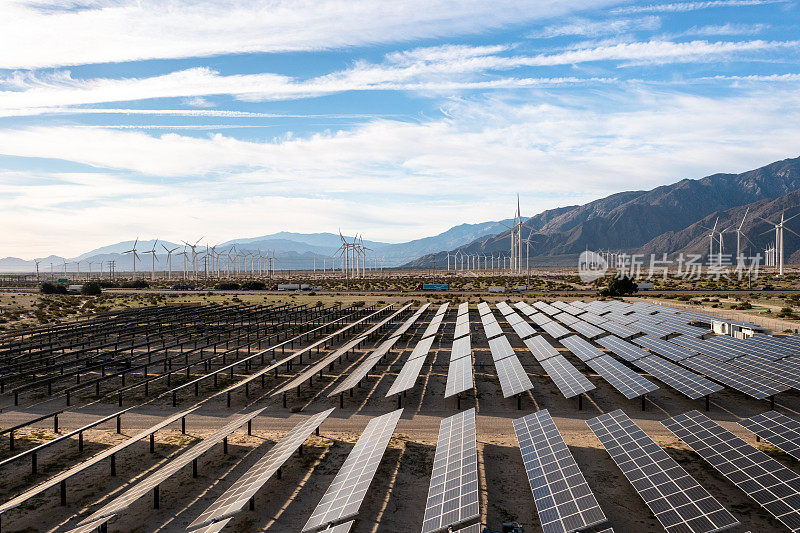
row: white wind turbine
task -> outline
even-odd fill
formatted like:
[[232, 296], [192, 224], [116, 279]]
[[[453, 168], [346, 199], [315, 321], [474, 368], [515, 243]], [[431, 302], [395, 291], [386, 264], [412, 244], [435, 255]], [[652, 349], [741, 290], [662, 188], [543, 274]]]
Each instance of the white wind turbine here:
[[[773, 261], [773, 265], [777, 264], [779, 271], [779, 275], [783, 276], [784, 270], [784, 229], [800, 237], [800, 235], [789, 228], [785, 227], [786, 222], [790, 221], [800, 215], [800, 212], [785, 220], [785, 213], [782, 211], [780, 222], [778, 223], [774, 223], [761, 217], [757, 217], [774, 225], [775, 235], [775, 242], [774, 253], [776, 256]], [[773, 230], [769, 230], [761, 234], [769, 232]]]
[[749, 212], [749, 207], [747, 207], [746, 211], [743, 217], [741, 222], [736, 230], [736, 240], [737, 250], [736, 254], [737, 260], [737, 265], [741, 262], [742, 255], [741, 254], [741, 237], [743, 236], [742, 229], [746, 219], [747, 215]]
[[143, 254], [152, 254], [152, 262], [151, 281], [155, 281], [155, 262], [157, 261], [156, 254], [156, 246], [159, 240], [155, 238], [152, 249], [147, 251], [143, 252]]
[[719, 217], [717, 217], [713, 227], [709, 229], [708, 227], [700, 226], [710, 231], [708, 235], [709, 239], [709, 254], [708, 256], [709, 260], [709, 264], [713, 264], [713, 257], [714, 253], [713, 250], [717, 232], [716, 233], [717, 224], [718, 226]]
[[176, 247], [172, 249], [168, 249], [162, 242], [162, 248], [167, 252], [168, 256], [168, 280], [171, 280], [171, 256], [173, 252], [179, 248], [180, 247]]
[[138, 243], [138, 237], [137, 237], [131, 250], [129, 250], [122, 253], [125, 254], [132, 253], [133, 263], [133, 279], [135, 282], [136, 270], [136, 259], [138, 258], [138, 254], [136, 250], [136, 246]]

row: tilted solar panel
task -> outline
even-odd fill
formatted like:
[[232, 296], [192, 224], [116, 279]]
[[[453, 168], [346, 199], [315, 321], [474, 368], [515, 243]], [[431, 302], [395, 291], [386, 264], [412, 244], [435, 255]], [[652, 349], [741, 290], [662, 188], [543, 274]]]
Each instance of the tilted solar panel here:
[[739, 523], [731, 514], [673, 459], [646, 434], [620, 409], [586, 421], [587, 423], [617, 465], [651, 510], [667, 532], [714, 532], [733, 527]]
[[600, 336], [605, 334], [605, 331], [593, 325], [588, 323], [581, 320], [576, 320], [578, 321], [572, 323], [569, 327], [580, 334], [589, 339], [593, 339]]
[[472, 367], [472, 357], [462, 357], [450, 361], [444, 397], [447, 398], [473, 388], [474, 386]]
[[800, 531], [800, 476], [735, 435], [701, 413], [695, 410], [661, 421], [663, 425], [691, 448], [715, 469], [727, 478], [792, 531]]
[[764, 399], [787, 390], [788, 386], [767, 379], [721, 361], [704, 355], [698, 355], [680, 361], [681, 365], [691, 369], [725, 385], [739, 391], [756, 399]]
[[595, 386], [565, 358], [560, 354], [539, 362], [545, 371], [559, 389], [565, 398], [571, 398], [588, 391], [595, 389]]
[[555, 321], [551, 321], [546, 323], [540, 327], [547, 333], [554, 338], [558, 339], [572, 333], [563, 326]]
[[507, 398], [526, 391], [534, 387], [516, 355], [513, 355], [499, 360], [494, 360], [504, 398]]
[[402, 409], [374, 418], [369, 422], [334, 479], [303, 528], [302, 532], [315, 531], [325, 528], [328, 524], [338, 522], [356, 516], [402, 413]]
[[584, 362], [627, 398], [630, 399], [638, 397], [658, 389], [659, 387], [622, 364], [606, 354], [602, 356]]
[[646, 357], [651, 354], [630, 343], [612, 335], [609, 335], [595, 341], [600, 345], [609, 350], [614, 354], [629, 362], [631, 362], [641, 358]]
[[543, 336], [535, 336], [524, 340], [523, 342], [529, 350], [539, 362], [555, 356], [559, 355], [558, 350], [551, 345]]
[[310, 435], [335, 409], [331, 408], [315, 415], [308, 417], [296, 426], [277, 443], [200, 515], [187, 527], [190, 529], [198, 528], [229, 517], [241, 510], [256, 493]]
[[582, 361], [584, 362], [604, 355], [604, 352], [590, 344], [585, 340], [575, 335], [560, 340], [561, 344]]
[[722, 386], [692, 372], [656, 355], [650, 355], [632, 362], [633, 365], [648, 373], [691, 399], [697, 399], [722, 390]]
[[436, 448], [422, 529], [421, 533], [432, 533], [446, 530], [450, 528], [480, 517], [475, 414], [476, 409], [472, 408], [442, 420]]
[[739, 424], [788, 454], [796, 459], [800, 460], [800, 422], [795, 420], [775, 411], [770, 411], [739, 421]]
[[544, 533], [561, 533], [578, 531], [607, 521], [604, 514], [547, 409], [514, 420], [513, 425], [541, 524]]
[[649, 335], [645, 335], [633, 339], [632, 342], [646, 348], [659, 355], [667, 358], [675, 362], [678, 362], [689, 357], [696, 355], [696, 352], [689, 350], [685, 348], [661, 339]]

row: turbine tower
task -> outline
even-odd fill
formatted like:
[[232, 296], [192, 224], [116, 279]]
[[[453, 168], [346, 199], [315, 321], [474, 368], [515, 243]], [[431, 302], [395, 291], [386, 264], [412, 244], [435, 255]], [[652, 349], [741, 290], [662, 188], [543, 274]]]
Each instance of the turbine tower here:
[[129, 250], [122, 253], [125, 254], [132, 253], [133, 263], [133, 276], [132, 274], [133, 281], [135, 281], [136, 273], [136, 260], [138, 256], [138, 254], [136, 250], [136, 246], [138, 243], [138, 237], [137, 237], [131, 250]]

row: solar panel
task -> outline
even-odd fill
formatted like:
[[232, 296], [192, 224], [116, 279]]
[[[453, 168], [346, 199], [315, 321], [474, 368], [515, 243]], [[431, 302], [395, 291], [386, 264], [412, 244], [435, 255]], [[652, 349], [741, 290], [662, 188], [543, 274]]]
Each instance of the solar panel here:
[[559, 389], [564, 397], [568, 399], [588, 391], [595, 389], [595, 386], [566, 359], [561, 354], [557, 355], [539, 362], [545, 371]]
[[510, 357], [517, 357], [514, 350], [505, 336], [500, 337], [489, 340], [489, 346], [493, 360], [496, 361]]
[[505, 316], [513, 312], [513, 310], [506, 302], [502, 301], [495, 304], [496, 306], [504, 316]]
[[602, 323], [607, 321], [606, 319], [600, 316], [590, 312], [585, 312], [580, 316], [581, 320], [594, 325], [598, 325]]
[[673, 361], [678, 362], [682, 360], [695, 355], [696, 353], [687, 349], [677, 345], [650, 335], [645, 335], [633, 339], [632, 342], [640, 345], [659, 355], [667, 358]]
[[558, 321], [568, 326], [580, 320], [574, 316], [566, 312], [562, 312], [553, 316], [553, 319]]
[[438, 332], [440, 325], [444, 318], [448, 307], [450, 303], [443, 303], [439, 308], [428, 326], [422, 336], [423, 339], [434, 335]]
[[572, 333], [559, 323], [552, 321], [550, 321], [541, 326], [540, 327], [547, 333], [551, 336], [556, 339], [570, 334]]
[[430, 336], [419, 341], [393, 383], [386, 395], [387, 397], [394, 394], [400, 393], [413, 387], [417, 379], [434, 340], [434, 336]]
[[544, 533], [557, 533], [578, 531], [607, 521], [604, 514], [548, 411], [545, 409], [514, 420], [513, 425], [541, 524]]
[[575, 335], [571, 336], [561, 340], [560, 343], [583, 362], [605, 355], [600, 349], [593, 346], [583, 339]]
[[0, 505], [0, 514], [18, 506], [48, 489], [56, 486], [86, 469], [106, 459], [132, 445], [147, 436], [186, 416], [200, 407], [194, 407], [171, 416], [116, 445], [106, 449], [86, 460], [52, 477], [40, 484], [35, 486], [12, 499]]
[[561, 312], [561, 310], [546, 303], [541, 301], [537, 301], [532, 305], [542, 312], [550, 316], [556, 315]]
[[517, 357], [515, 355], [494, 361], [504, 398], [507, 398], [526, 391], [532, 389], [533, 385]]
[[543, 336], [534, 336], [523, 341], [529, 350], [539, 362], [541, 362], [549, 358], [554, 357], [559, 355], [558, 350], [551, 345]]
[[581, 320], [577, 320], [576, 322], [572, 323], [569, 327], [580, 334], [587, 338], [592, 339], [601, 335], [605, 333], [602, 329]]
[[616, 335], [623, 338], [628, 338], [639, 333], [634, 329], [629, 327], [611, 320], [607, 320], [607, 321], [597, 325], [598, 327]]
[[728, 361], [729, 364], [739, 367], [761, 376], [783, 384], [795, 389], [800, 390], [800, 374], [797, 373], [797, 368], [792, 363], [784, 363], [780, 360], [774, 361], [755, 355], [744, 355], [746, 356], [737, 357]]
[[650, 354], [642, 349], [612, 335], [609, 335], [595, 341], [600, 345], [609, 350], [616, 355], [629, 362], [631, 362], [641, 358], [646, 357]]
[[195, 460], [234, 431], [257, 416], [267, 408], [265, 407], [236, 417], [230, 422], [197, 444], [144, 479], [98, 510], [80, 523], [83, 525], [118, 514], [126, 509], [133, 503], [176, 473], [181, 469]]
[[394, 345], [398, 342], [401, 337], [416, 321], [424, 312], [427, 308], [429, 304], [425, 304], [410, 317], [386, 340], [366, 358], [336, 387], [328, 394], [328, 397], [334, 396], [357, 386], [360, 381], [369, 373], [385, 354], [389, 352]]
[[470, 334], [470, 325], [468, 321], [457, 324], [456, 325], [454, 333], [454, 338], [462, 337]]
[[513, 312], [505, 317], [517, 335], [522, 339], [535, 335], [536, 333], [532, 326], [515, 312]]
[[449, 366], [445, 393], [443, 397], [447, 398], [472, 388], [474, 387], [472, 368], [472, 357], [462, 357], [457, 359], [451, 359]]
[[659, 387], [630, 369], [620, 363], [608, 355], [604, 355], [584, 362], [627, 398], [630, 399], [638, 397], [658, 389]]
[[375, 418], [369, 422], [334, 479], [303, 528], [303, 532], [322, 530], [327, 524], [334, 523], [356, 516], [398, 422], [403, 410], [400, 409]]
[[477, 306], [478, 307], [478, 311], [480, 316], [484, 316], [483, 315], [491, 312], [490, 306], [485, 302], [479, 302]]
[[795, 420], [775, 411], [770, 411], [739, 421], [739, 424], [788, 454], [796, 459], [800, 459], [800, 423]]
[[537, 325], [541, 327], [549, 323], [554, 322], [550, 318], [542, 313], [534, 313], [527, 317]]
[[532, 306], [525, 302], [517, 302], [513, 305], [516, 307], [525, 314], [528, 315], [535, 313], [537, 311]]
[[226, 490], [222, 495], [188, 526], [189, 530], [199, 527], [227, 518], [240, 511], [244, 506], [293, 453], [328, 416], [334, 409], [330, 409], [309, 417], [297, 425], [277, 443], [243, 475]]
[[486, 337], [490, 339], [497, 336], [502, 335], [502, 330], [493, 315], [489, 314], [481, 317], [483, 324], [483, 326]]
[[682, 365], [756, 399], [764, 399], [789, 389], [789, 387], [756, 375], [752, 373], [710, 357], [703, 355], [699, 355], [682, 360]]
[[469, 337], [463, 337], [455, 340], [452, 345], [451, 350], [451, 360], [462, 358], [471, 355], [471, 342]]
[[480, 517], [478, 486], [476, 429], [475, 422], [475, 409], [472, 408], [442, 420], [438, 437], [422, 529], [421, 533], [430, 533], [447, 530], [449, 526], [455, 526]]
[[695, 410], [661, 421], [663, 425], [683, 441], [715, 469], [727, 478], [792, 531], [800, 531], [800, 476], [722, 427], [703, 414]]
[[708, 356], [712, 357], [721, 361], [727, 361], [740, 354], [738, 354], [722, 347], [713, 345], [701, 340], [695, 339], [682, 334], [668, 340], [671, 342], [680, 345]]
[[469, 303], [467, 302], [463, 302], [459, 304], [457, 311], [457, 315], [464, 315], [468, 314], [469, 308]]
[[691, 399], [697, 399], [722, 390], [722, 386], [677, 365], [656, 355], [650, 355], [632, 362], [632, 364], [668, 385]]
[[718, 531], [732, 527], [739, 523], [728, 511], [620, 409], [588, 420], [587, 424], [634, 488], [651, 510], [667, 532], [707, 532]]

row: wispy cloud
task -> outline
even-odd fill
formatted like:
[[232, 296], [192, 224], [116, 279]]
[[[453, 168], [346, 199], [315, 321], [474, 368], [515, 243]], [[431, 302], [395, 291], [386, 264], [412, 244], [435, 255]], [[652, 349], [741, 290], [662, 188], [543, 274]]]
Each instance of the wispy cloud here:
[[[506, 45], [472, 47], [464, 46], [426, 47], [388, 54], [382, 63], [357, 62], [347, 69], [304, 80], [271, 73], [223, 75], [209, 68], [194, 68], [147, 78], [99, 79], [73, 79], [68, 71], [39, 74], [16, 72], [0, 81], [8, 89], [0, 92], [0, 115], [15, 116], [45, 112], [52, 108], [159, 98], [195, 98], [223, 94], [247, 101], [262, 101], [310, 98], [349, 91], [411, 91], [434, 94], [455, 94], [462, 91], [564, 86], [614, 82], [615, 78], [545, 77], [510, 77], [499, 73], [526, 67], [545, 67], [592, 62], [613, 61], [642, 64], [660, 64], [716, 61], [733, 58], [750, 58], [767, 52], [800, 47], [799, 41], [702, 41], [681, 42], [663, 41], [630, 42], [574, 49], [549, 54], [527, 55], [500, 54], [514, 50]], [[206, 113], [197, 116], [212, 116]]]
[[598, 37], [638, 31], [652, 31], [660, 28], [661, 22], [657, 16], [649, 16], [641, 18], [631, 19], [590, 20], [586, 19], [574, 19], [564, 24], [546, 26], [539, 30], [534, 31], [528, 34], [529, 38], [536, 39], [572, 36]]
[[694, 1], [627, 6], [613, 9], [611, 13], [622, 14], [671, 12], [687, 12], [715, 8], [755, 6], [780, 3], [786, 3], [788, 0], [712, 0], [710, 1]]
[[[229, 53], [273, 52], [323, 50], [476, 33], [505, 26], [570, 14], [586, 8], [582, 0], [524, 1], [512, 0], [451, 2], [447, 0], [406, 0], [401, 4], [388, 0], [317, 0], [313, 2], [244, 0], [232, 3], [213, 0], [141, 0], [137, 2], [110, 0], [87, 2], [84, 9], [42, 9], [43, 1], [36, 6], [25, 0], [6, 0], [0, 20], [0, 68], [37, 68], [164, 58], [200, 57]], [[597, 0], [593, 5], [599, 8], [614, 4], [617, 0]], [[46, 2], [54, 6], [74, 7], [75, 2]]]
[[201, 96], [192, 96], [194, 97], [185, 98], [183, 101], [184, 104], [191, 107], [208, 108], [213, 107], [216, 105], [207, 99]]

